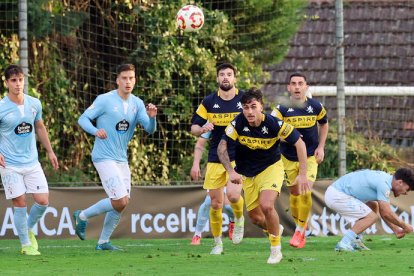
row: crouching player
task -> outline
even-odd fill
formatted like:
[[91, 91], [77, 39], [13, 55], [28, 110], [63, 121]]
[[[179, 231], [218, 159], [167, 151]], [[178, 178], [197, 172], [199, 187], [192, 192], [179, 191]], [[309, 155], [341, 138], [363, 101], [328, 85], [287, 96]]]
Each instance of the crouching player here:
[[392, 191], [395, 198], [401, 195], [405, 195], [410, 191], [414, 190], [414, 172], [406, 168], [400, 168], [392, 175], [381, 171], [369, 170], [360, 170], [345, 175], [341, 177], [329, 186], [325, 194], [325, 202], [328, 207], [334, 210], [354, 224], [351, 229], [347, 231], [341, 240], [336, 244], [335, 251], [355, 251], [356, 249], [369, 250], [364, 244], [361, 237], [361, 233], [376, 222], [380, 216], [393, 231], [397, 238], [403, 238], [405, 234], [413, 232], [413, 227], [398, 218], [396, 214], [391, 209], [389, 196]]

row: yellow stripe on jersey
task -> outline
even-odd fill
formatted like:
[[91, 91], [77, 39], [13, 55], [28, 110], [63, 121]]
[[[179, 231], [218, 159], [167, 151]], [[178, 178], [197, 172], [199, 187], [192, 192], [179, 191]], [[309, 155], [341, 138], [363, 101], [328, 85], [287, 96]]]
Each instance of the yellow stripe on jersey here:
[[299, 116], [285, 117], [283, 120], [287, 123], [293, 126], [298, 129], [301, 128], [309, 128], [315, 125], [317, 121], [317, 116], [315, 115], [313, 116]]
[[238, 114], [240, 114], [240, 112], [235, 112], [231, 113], [208, 113], [207, 116], [207, 120], [217, 126], [225, 126], [229, 125]]
[[203, 119], [208, 120], [208, 114], [207, 110], [204, 106], [203, 104], [200, 104], [196, 111], [196, 114], [203, 118]]
[[295, 128], [291, 125], [287, 123], [284, 123], [282, 126], [280, 131], [279, 132], [280, 137], [284, 139], [285, 139], [291, 134], [294, 129]]
[[318, 115], [316, 119], [319, 120], [323, 118], [327, 114], [326, 110], [322, 105], [322, 110], [321, 111]]
[[283, 121], [284, 119], [283, 115], [281, 113], [278, 109], [275, 108], [271, 113], [271, 115]]
[[278, 137], [268, 138], [261, 138], [245, 136], [238, 136], [238, 141], [243, 145], [253, 150], [260, 149], [265, 150], [270, 148], [279, 140]]

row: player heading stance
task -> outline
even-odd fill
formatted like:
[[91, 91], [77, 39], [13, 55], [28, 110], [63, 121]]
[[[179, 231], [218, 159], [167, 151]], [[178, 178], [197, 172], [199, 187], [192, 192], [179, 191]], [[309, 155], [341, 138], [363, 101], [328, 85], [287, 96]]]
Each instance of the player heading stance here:
[[[11, 199], [14, 209], [14, 225], [17, 231], [22, 247], [21, 253], [27, 255], [38, 255], [42, 254], [38, 250], [38, 244], [32, 229], [47, 209], [49, 202], [48, 184], [42, 168], [38, 160], [38, 155], [35, 134], [44, 147], [47, 153], [52, 165], [56, 171], [59, 167], [57, 158], [51, 146], [47, 131], [42, 119], [42, 106], [39, 100], [28, 95], [25, 95], [23, 91], [24, 85], [24, 74], [22, 68], [16, 65], [9, 65], [5, 71], [5, 83], [8, 89], [8, 94], [0, 102], [0, 170], [2, 181], [4, 187], [6, 199]], [[27, 213], [26, 193], [33, 195], [34, 203], [30, 210], [28, 218]]]
[[[283, 164], [280, 158], [279, 144], [280, 138], [293, 145], [296, 149], [300, 165], [300, 171], [294, 183], [300, 187], [300, 192], [305, 194], [309, 189], [306, 174], [306, 150], [304, 142], [300, 139], [300, 133], [290, 125], [268, 114], [263, 114], [263, 97], [260, 90], [253, 88], [243, 94], [241, 101], [244, 112], [237, 116], [225, 130], [226, 135], [222, 139], [218, 147], [218, 155], [223, 165], [229, 174], [230, 181], [238, 185], [242, 184], [244, 192], [246, 205], [249, 216], [253, 223], [268, 231], [271, 248], [270, 256], [267, 261], [268, 264], [278, 264], [282, 259], [280, 231], [279, 227], [279, 217], [274, 207], [275, 201], [280, 193], [284, 178]], [[236, 166], [233, 170], [228, 153], [228, 149], [231, 145], [235, 145]]]
[[[272, 115], [295, 127], [300, 133], [302, 138], [306, 145], [307, 155], [307, 177], [309, 182], [312, 187], [316, 179], [318, 166], [324, 159], [324, 149], [328, 133], [328, 123], [327, 112], [321, 103], [307, 96], [308, 87], [305, 76], [300, 73], [295, 73], [289, 76], [289, 81], [287, 88], [290, 94], [290, 102], [287, 106], [279, 105], [272, 111]], [[305, 235], [307, 222], [312, 208], [312, 198], [311, 191], [301, 195], [299, 192], [299, 187], [293, 183], [299, 172], [299, 160], [294, 146], [288, 143], [282, 142], [280, 146], [282, 155], [282, 160], [284, 165], [287, 183], [290, 194], [290, 210], [296, 226], [294, 234], [290, 241], [291, 246], [299, 248], [303, 248], [306, 243], [306, 239]]]
[[362, 241], [361, 236], [362, 232], [375, 223], [380, 216], [395, 234], [397, 238], [403, 238], [405, 234], [413, 232], [413, 227], [400, 219], [392, 210], [390, 204], [390, 192], [393, 192], [395, 198], [414, 190], [414, 172], [406, 168], [400, 168], [392, 175], [381, 171], [369, 170], [363, 170], [352, 172], [341, 177], [328, 187], [325, 193], [325, 202], [328, 207], [334, 210], [349, 221], [354, 223], [351, 229], [346, 232], [335, 248], [336, 251], [344, 251], [369, 250]]
[[[123, 64], [118, 67], [116, 81], [117, 89], [98, 96], [93, 103], [80, 117], [78, 121], [79, 125], [88, 133], [95, 136], [95, 140], [92, 155], [92, 161], [98, 173], [108, 198], [103, 199], [83, 211], [78, 210], [73, 213], [76, 227], [76, 233], [81, 240], [85, 240], [85, 233], [88, 219], [95, 216], [105, 213], [104, 225], [97, 245], [95, 250], [118, 250], [119, 248], [112, 245], [109, 240], [120, 220], [122, 213], [129, 201], [131, 186], [131, 174], [128, 163], [127, 151], [128, 143], [132, 139], [135, 128], [138, 124], [142, 125], [146, 132], [150, 134], [154, 133], [156, 129], [156, 123], [157, 107], [151, 103], [146, 106], [140, 98], [131, 94], [136, 83], [135, 68], [133, 64]], [[91, 123], [96, 119], [96, 127]]]
[[[222, 233], [222, 210], [224, 199], [224, 194], [223, 190], [228, 180], [228, 175], [217, 155], [217, 147], [223, 134], [225, 128], [241, 110], [240, 100], [242, 93], [235, 87], [236, 79], [236, 69], [232, 64], [224, 63], [217, 66], [217, 80], [219, 87], [218, 91], [205, 97], [197, 109], [192, 119], [191, 133], [197, 137], [204, 133], [212, 131], [205, 179], [203, 188], [209, 190], [209, 194], [211, 198], [210, 221], [211, 231], [214, 238], [214, 246], [210, 254], [219, 255], [223, 252]], [[241, 243], [244, 234], [243, 199], [241, 196], [241, 186], [231, 183], [227, 183], [227, 195], [234, 213], [235, 219], [235, 225], [232, 242], [235, 244]], [[234, 149], [232, 146], [229, 150], [230, 160], [234, 160]]]

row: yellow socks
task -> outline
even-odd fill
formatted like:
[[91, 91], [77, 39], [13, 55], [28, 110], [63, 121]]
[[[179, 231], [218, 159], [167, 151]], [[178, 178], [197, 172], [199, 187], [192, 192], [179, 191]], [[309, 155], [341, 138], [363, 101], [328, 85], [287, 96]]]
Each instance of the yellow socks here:
[[222, 209], [214, 210], [216, 209], [210, 208], [210, 224], [211, 230], [213, 237], [221, 237], [222, 233]]
[[281, 239], [280, 235], [276, 236], [272, 234], [269, 234], [269, 240], [272, 247], [275, 246], [280, 246], [281, 244]]
[[230, 202], [230, 204], [233, 210], [235, 218], [239, 219], [240, 218], [243, 216], [243, 210], [244, 200], [242, 196], [241, 195], [237, 203], [234, 203]]
[[290, 194], [290, 199], [289, 197], [290, 204], [290, 208], [292, 216], [296, 225], [298, 225], [299, 207], [300, 200], [299, 197], [301, 196], [296, 196], [292, 194]]
[[312, 196], [311, 192], [307, 192], [306, 194], [298, 196], [299, 198], [299, 204], [298, 219], [298, 223], [297, 225], [301, 228], [305, 228], [307, 223], [308, 218], [310, 214], [312, 206]]

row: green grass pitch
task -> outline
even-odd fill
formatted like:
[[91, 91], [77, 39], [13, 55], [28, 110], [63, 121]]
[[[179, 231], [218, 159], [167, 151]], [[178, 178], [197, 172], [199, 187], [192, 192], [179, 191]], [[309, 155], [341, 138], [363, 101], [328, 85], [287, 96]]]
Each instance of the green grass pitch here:
[[269, 244], [267, 238], [245, 238], [241, 244], [233, 245], [227, 238], [224, 242], [224, 254], [220, 256], [209, 255], [212, 245], [212, 239], [203, 239], [201, 246], [190, 246], [190, 239], [156, 239], [150, 240], [114, 239], [112, 243], [123, 248], [122, 252], [99, 252], [94, 249], [96, 241], [92, 240], [83, 241], [77, 240], [39, 240], [39, 250], [42, 256], [24, 256], [19, 253], [19, 240], [0, 240], [0, 275], [7, 275], [101, 275], [257, 275], [410, 275], [414, 275], [414, 235], [409, 235], [399, 241], [392, 235], [387, 236], [365, 236], [366, 244], [372, 251], [348, 252], [335, 252], [333, 248], [340, 237], [309, 237], [306, 247], [302, 249], [291, 248], [288, 244], [289, 237], [282, 237], [282, 250], [284, 257], [280, 264], [267, 266], [266, 261], [269, 255]]

